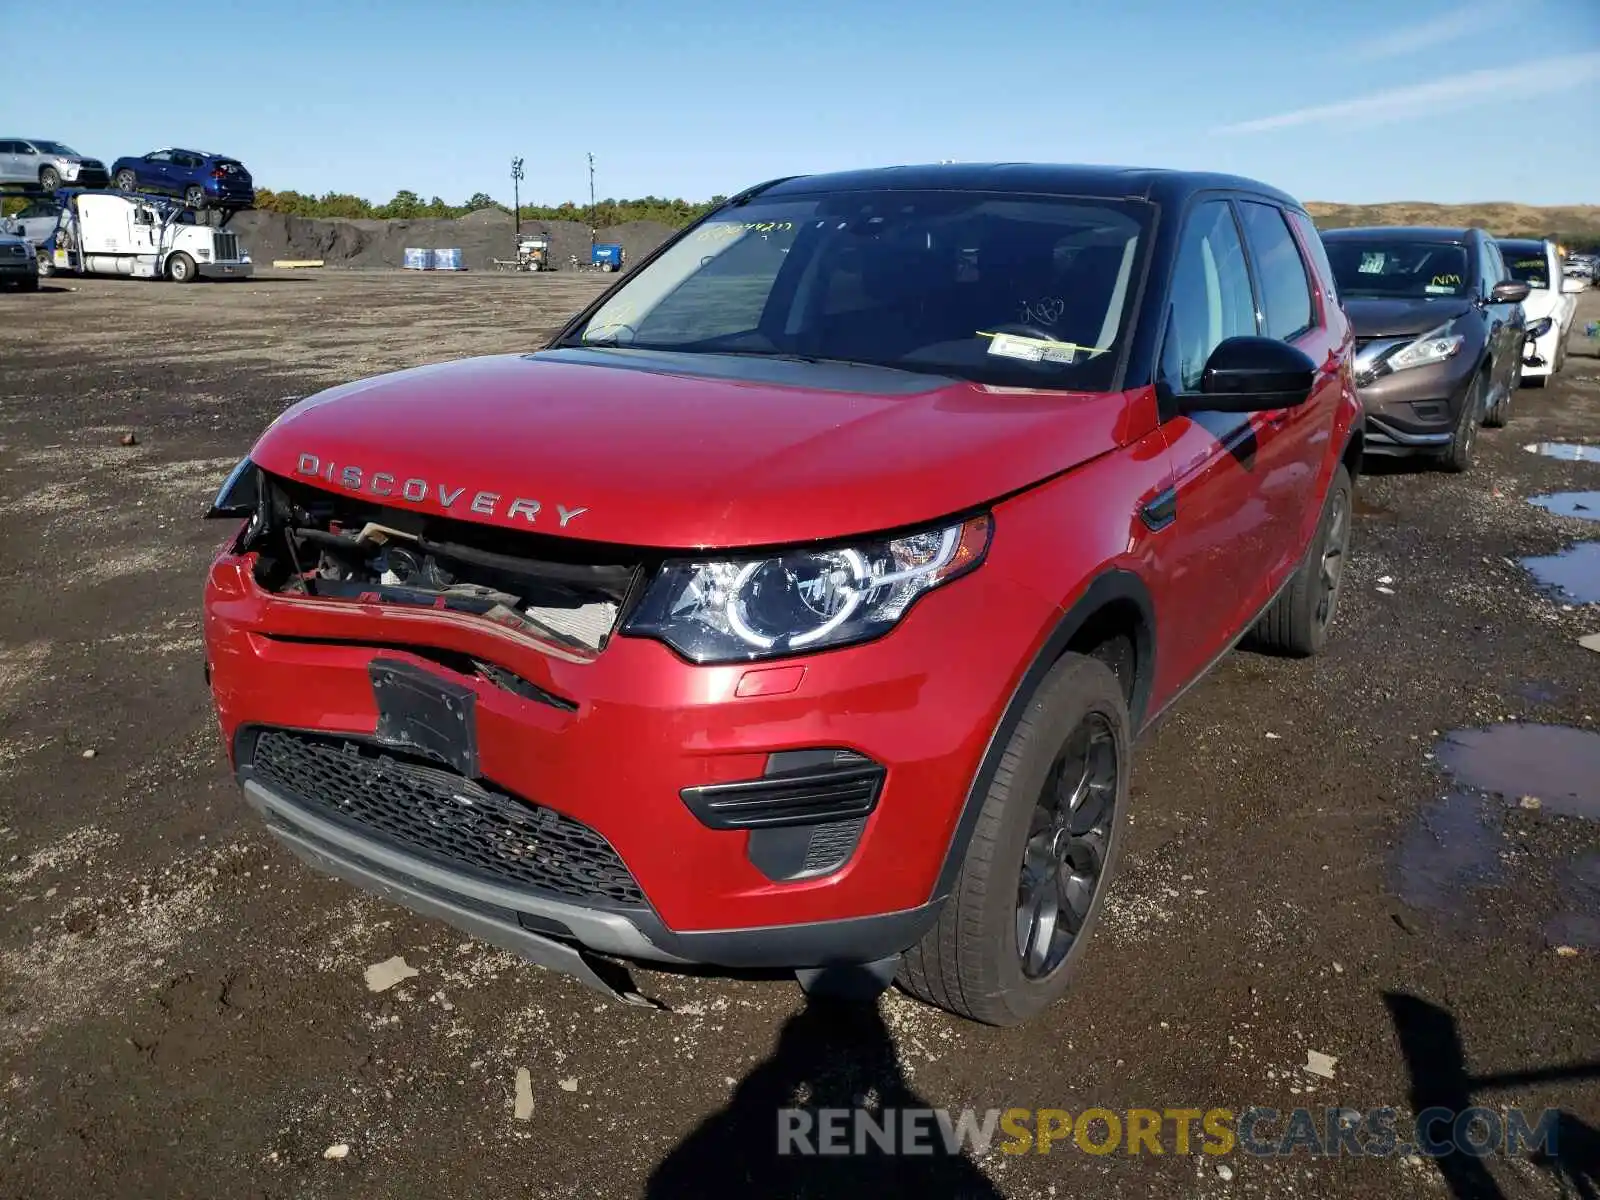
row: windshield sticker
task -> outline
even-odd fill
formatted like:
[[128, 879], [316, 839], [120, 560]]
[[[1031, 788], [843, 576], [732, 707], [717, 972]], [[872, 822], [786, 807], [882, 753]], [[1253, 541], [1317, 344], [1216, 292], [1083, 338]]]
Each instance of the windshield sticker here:
[[1462, 285], [1462, 280], [1460, 276], [1455, 274], [1439, 274], [1434, 276], [1428, 289], [1429, 291], [1440, 290], [1452, 290]]
[[1528, 258], [1517, 260], [1513, 265], [1519, 269], [1541, 269], [1546, 265], [1544, 259], [1540, 258]]
[[987, 354], [1027, 361], [1053, 363], [1071, 366], [1076, 360], [1078, 352], [1089, 350], [1071, 343], [1034, 338], [1011, 334], [979, 332], [978, 336], [990, 338]]
[[1428, 294], [1442, 294], [1446, 295], [1453, 294], [1457, 288], [1448, 285], [1430, 284], [1425, 286], [1424, 291]]
[[1358, 273], [1381, 274], [1385, 263], [1385, 254], [1380, 251], [1363, 251]]

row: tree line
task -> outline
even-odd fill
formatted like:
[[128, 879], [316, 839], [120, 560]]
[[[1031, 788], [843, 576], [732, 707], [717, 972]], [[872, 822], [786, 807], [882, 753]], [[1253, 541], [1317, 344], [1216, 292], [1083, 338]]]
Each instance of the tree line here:
[[[451, 204], [437, 196], [425, 200], [413, 191], [401, 190], [389, 202], [377, 205], [362, 197], [330, 191], [319, 196], [260, 188], [256, 190], [257, 209], [310, 218], [379, 219], [456, 218], [485, 209], [498, 209], [510, 215], [512, 207], [481, 192], [473, 195], [463, 204]], [[593, 226], [602, 228], [635, 221], [650, 221], [674, 227], [686, 226], [725, 198], [718, 196], [705, 203], [648, 196], [641, 199], [608, 199], [597, 201], [592, 210]], [[590, 205], [567, 202], [557, 206], [521, 205], [523, 219], [590, 222]]]

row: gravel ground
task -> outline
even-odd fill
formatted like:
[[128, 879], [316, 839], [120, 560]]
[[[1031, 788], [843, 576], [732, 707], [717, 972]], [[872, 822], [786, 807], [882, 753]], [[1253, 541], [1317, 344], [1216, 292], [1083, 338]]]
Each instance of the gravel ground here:
[[[1553, 388], [1521, 391], [1510, 428], [1483, 433], [1481, 465], [1465, 477], [1392, 469], [1364, 479], [1347, 598], [1328, 654], [1308, 663], [1233, 654], [1140, 747], [1130, 848], [1109, 912], [1070, 998], [1028, 1029], [1003, 1031], [965, 1024], [892, 991], [865, 1014], [807, 1008], [791, 982], [639, 972], [671, 1014], [610, 1007], [577, 986], [304, 870], [261, 831], [228, 779], [201, 675], [198, 587], [220, 529], [196, 519], [216, 484], [263, 426], [293, 399], [349, 377], [448, 357], [528, 347], [601, 286], [595, 278], [337, 272], [204, 286], [54, 279], [40, 295], [0, 295], [0, 1168], [0, 1197], [336, 1197], [923, 1194], [1001, 1196], [1562, 1196], [1548, 1161], [1181, 1154], [1092, 1155], [1065, 1141], [1048, 1154], [882, 1160], [777, 1158], [774, 1109], [797, 1095], [814, 1103], [1087, 1109], [1342, 1106], [1561, 1108], [1565, 1169], [1600, 1180], [1600, 777], [1590, 737], [1526, 729], [1528, 722], [1592, 731], [1600, 714], [1600, 657], [1577, 644], [1600, 629], [1600, 609], [1542, 591], [1518, 560], [1600, 537], [1594, 522], [1533, 505], [1531, 496], [1600, 488], [1600, 465], [1525, 451], [1542, 441], [1600, 443], [1600, 360], [1581, 338]], [[366, 970], [397, 955], [417, 973], [373, 992]], [[1600, 316], [1600, 294], [1588, 293], [1578, 323]]]

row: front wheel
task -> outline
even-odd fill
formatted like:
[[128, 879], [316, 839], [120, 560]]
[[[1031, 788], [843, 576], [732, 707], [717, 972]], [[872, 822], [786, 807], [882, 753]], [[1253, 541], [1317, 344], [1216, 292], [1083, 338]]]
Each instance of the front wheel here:
[[1438, 458], [1440, 468], [1452, 473], [1462, 473], [1468, 470], [1474, 461], [1478, 427], [1484, 415], [1482, 410], [1486, 377], [1480, 372], [1470, 384], [1458, 415], [1449, 446]]
[[932, 929], [904, 955], [899, 977], [902, 987], [923, 1000], [975, 1021], [1002, 1026], [1021, 1025], [1064, 995], [1102, 906], [1126, 826], [1132, 733], [1124, 690], [1110, 667], [1098, 659], [1069, 653], [1052, 667], [1010, 739], [982, 807], [953, 890]]
[[47, 166], [41, 169], [39, 179], [41, 188], [47, 192], [53, 192], [61, 186], [61, 177], [56, 168]]
[[169, 258], [167, 266], [167, 275], [170, 280], [177, 283], [185, 283], [193, 281], [196, 276], [195, 262], [190, 256], [183, 252], [176, 252]]
[[1523, 367], [1520, 357], [1515, 365], [1513, 375], [1503, 396], [1484, 417], [1483, 426], [1490, 428], [1503, 428], [1509, 421], [1513, 395], [1520, 388], [1523, 374]]
[[137, 190], [137, 180], [133, 171], [126, 169], [118, 172], [115, 178], [116, 188], [122, 191], [132, 192]]

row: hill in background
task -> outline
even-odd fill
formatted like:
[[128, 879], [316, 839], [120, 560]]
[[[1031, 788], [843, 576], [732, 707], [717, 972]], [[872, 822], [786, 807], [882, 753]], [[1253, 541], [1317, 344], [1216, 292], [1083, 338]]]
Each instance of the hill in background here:
[[[456, 208], [437, 200], [428, 205], [392, 204], [377, 207], [353, 197], [308, 198], [290, 193], [262, 192], [260, 209], [236, 215], [230, 224], [258, 262], [265, 264], [277, 259], [322, 259], [329, 267], [400, 267], [406, 247], [461, 249], [464, 266], [471, 270], [492, 270], [494, 260], [513, 258], [515, 223], [512, 213], [484, 195]], [[1539, 207], [1509, 203], [1442, 205], [1414, 201], [1354, 206], [1309, 201], [1307, 207], [1319, 227], [1390, 225], [1481, 226], [1500, 236], [1552, 236], [1571, 249], [1600, 249], [1600, 205]], [[596, 206], [596, 241], [621, 243], [631, 265], [680, 228], [704, 213], [710, 205], [652, 198], [638, 201], [603, 201]], [[551, 209], [523, 209], [523, 232], [543, 231], [551, 237], [553, 264], [567, 270], [572, 256], [587, 264], [591, 237], [584, 210], [570, 204]]]

